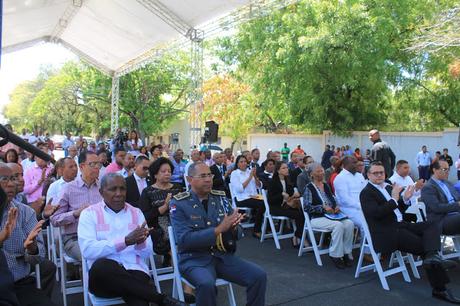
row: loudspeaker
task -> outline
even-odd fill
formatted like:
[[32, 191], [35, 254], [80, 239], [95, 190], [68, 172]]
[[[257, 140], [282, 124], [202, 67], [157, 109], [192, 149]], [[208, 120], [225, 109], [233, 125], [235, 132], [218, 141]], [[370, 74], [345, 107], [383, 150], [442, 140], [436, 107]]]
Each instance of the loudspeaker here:
[[219, 127], [217, 123], [213, 121], [206, 121], [205, 126], [205, 135], [207, 142], [212, 143], [214, 143], [218, 141], [218, 127]]

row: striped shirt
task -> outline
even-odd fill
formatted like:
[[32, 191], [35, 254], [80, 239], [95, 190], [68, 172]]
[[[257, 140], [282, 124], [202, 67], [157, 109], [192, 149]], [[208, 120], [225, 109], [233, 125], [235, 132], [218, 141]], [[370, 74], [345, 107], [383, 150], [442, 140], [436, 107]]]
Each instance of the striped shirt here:
[[74, 181], [70, 182], [63, 186], [60, 197], [59, 202], [60, 207], [51, 218], [52, 225], [56, 227], [63, 227], [62, 232], [64, 234], [73, 234], [77, 233], [78, 219], [74, 217], [73, 213], [84, 205], [91, 205], [100, 202], [102, 198], [99, 192], [99, 187], [98, 180], [89, 187], [80, 176], [78, 176]]
[[7, 220], [8, 210], [12, 207], [18, 207], [18, 218], [16, 222], [16, 226], [8, 239], [3, 242], [2, 252], [4, 252], [8, 266], [13, 275], [14, 281], [24, 278], [30, 274], [31, 270], [31, 265], [34, 265], [40, 261], [44, 257], [46, 253], [41, 232], [36, 238], [38, 249], [38, 254], [34, 255], [28, 254], [23, 245], [27, 237], [37, 223], [35, 211], [31, 208], [23, 204], [13, 200], [5, 207], [0, 225], [0, 230], [2, 230]]

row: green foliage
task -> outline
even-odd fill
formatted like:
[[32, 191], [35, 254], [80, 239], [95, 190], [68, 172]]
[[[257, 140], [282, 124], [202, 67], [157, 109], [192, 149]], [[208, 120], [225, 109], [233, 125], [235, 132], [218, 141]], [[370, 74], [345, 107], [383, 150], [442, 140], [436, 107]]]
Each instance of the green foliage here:
[[[413, 69], [425, 70], [423, 62], [414, 67], [415, 60], [420, 56], [404, 51], [419, 27], [429, 22], [432, 14], [452, 4], [448, 1], [418, 0], [390, 0], [386, 1], [364, 0], [335, 1], [323, 0], [319, 1], [304, 1], [242, 25], [236, 35], [221, 41], [219, 55], [226, 64], [238, 67], [237, 73], [252, 86], [253, 91], [259, 98], [261, 109], [268, 113], [276, 111], [274, 121], [281, 121], [287, 124], [300, 126], [304, 129], [319, 131], [325, 129], [342, 132], [400, 123], [387, 120], [395, 104], [394, 99], [399, 99], [401, 95], [395, 95], [395, 88], [399, 88]], [[447, 92], [455, 89], [451, 86], [444, 86]], [[437, 102], [447, 106], [447, 99], [443, 102]], [[441, 92], [437, 98], [446, 96]]]

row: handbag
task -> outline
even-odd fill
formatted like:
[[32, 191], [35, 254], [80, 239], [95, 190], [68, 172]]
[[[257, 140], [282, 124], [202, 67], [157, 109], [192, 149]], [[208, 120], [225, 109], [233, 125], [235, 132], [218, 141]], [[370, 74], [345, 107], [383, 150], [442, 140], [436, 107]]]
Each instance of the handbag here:
[[153, 248], [155, 253], [159, 255], [166, 255], [169, 253], [170, 249], [170, 245], [168, 240], [163, 237], [165, 237], [164, 232], [164, 230], [160, 227], [151, 230], [151, 234], [153, 241]]

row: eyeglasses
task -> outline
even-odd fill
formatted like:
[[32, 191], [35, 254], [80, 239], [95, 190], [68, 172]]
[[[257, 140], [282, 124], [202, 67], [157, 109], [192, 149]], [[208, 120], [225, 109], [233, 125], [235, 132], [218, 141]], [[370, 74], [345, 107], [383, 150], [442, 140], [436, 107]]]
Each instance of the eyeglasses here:
[[100, 162], [90, 162], [88, 163], [87, 163], [89, 167], [94, 168], [99, 168], [99, 170], [102, 166], [102, 163]]
[[18, 181], [17, 180], [17, 177], [15, 176], [0, 176], [0, 183], [5, 183], [9, 181], [14, 182]]
[[208, 173], [204, 173], [206, 174], [201, 174], [196, 176], [192, 176], [192, 178], [202, 179], [211, 178], [211, 180], [214, 176], [214, 174]]
[[149, 170], [149, 167], [143, 167], [142, 169], [145, 171]]
[[371, 174], [377, 176], [382, 176], [386, 173], [383, 171], [376, 171], [374, 172], [368, 172]]
[[446, 173], [450, 171], [450, 168], [440, 168], [438, 169]]

